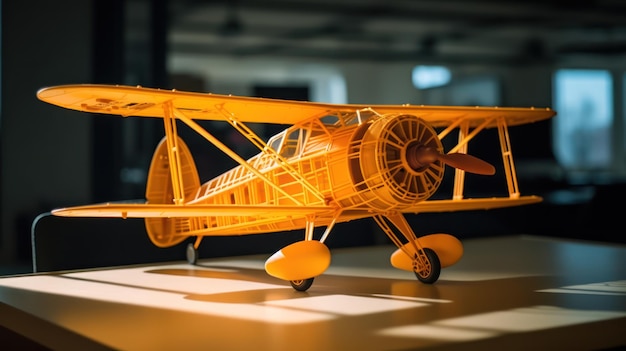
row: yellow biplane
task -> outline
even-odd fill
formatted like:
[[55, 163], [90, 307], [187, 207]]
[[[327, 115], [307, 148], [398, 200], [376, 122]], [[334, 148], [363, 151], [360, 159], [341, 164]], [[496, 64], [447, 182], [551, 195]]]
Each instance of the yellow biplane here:
[[[281, 249], [266, 259], [265, 268], [269, 275], [289, 282], [295, 290], [306, 291], [331, 263], [330, 249], [324, 243], [336, 223], [371, 217], [398, 248], [390, 257], [393, 267], [414, 273], [420, 282], [431, 284], [438, 280], [441, 269], [457, 262], [463, 254], [462, 242], [450, 234], [433, 234], [417, 237], [405, 218], [405, 214], [501, 208], [540, 202], [541, 197], [520, 195], [507, 127], [548, 119], [556, 114], [550, 108], [518, 108], [439, 106], [331, 104], [164, 90], [140, 87], [109, 85], [62, 85], [42, 89], [36, 94], [40, 100], [69, 109], [99, 114], [112, 114], [124, 117], [155, 117], [163, 119], [165, 136], [155, 150], [147, 178], [146, 201], [141, 203], [107, 203], [57, 209], [51, 212], [59, 216], [145, 218], [146, 231], [153, 244], [159, 247], [171, 247], [191, 237], [196, 239], [187, 246], [187, 259], [192, 265], [198, 261], [198, 249], [203, 237], [256, 234], [304, 229], [304, 238]], [[476, 135], [487, 128], [497, 128], [509, 196], [482, 198], [464, 198], [465, 172], [487, 175], [495, 174], [495, 166], [467, 154], [468, 144]], [[177, 133], [179, 122], [184, 123], [239, 164], [213, 179], [201, 183], [191, 152]], [[231, 126], [259, 149], [259, 154], [247, 159], [243, 158], [198, 124], [197, 120], [223, 121]], [[455, 169], [452, 196], [448, 199], [430, 199], [442, 182], [446, 164]], [[246, 123], [269, 123], [290, 125], [264, 142]], [[442, 139], [451, 135], [457, 136], [456, 146], [444, 153]], [[320, 226], [323, 233], [315, 239], [314, 230]]]

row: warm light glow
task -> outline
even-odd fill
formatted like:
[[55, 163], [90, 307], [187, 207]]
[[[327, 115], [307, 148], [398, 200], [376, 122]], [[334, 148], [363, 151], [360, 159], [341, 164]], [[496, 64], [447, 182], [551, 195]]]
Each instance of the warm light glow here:
[[429, 304], [420, 302], [406, 301], [391, 299], [385, 299], [373, 297], [342, 295], [327, 295], [323, 296], [315, 296], [296, 299], [268, 301], [263, 304], [269, 306], [278, 306], [287, 307], [298, 310], [322, 312], [340, 315], [361, 315], [393, 311], [396, 310], [420, 307], [428, 306]]
[[626, 279], [621, 281], [607, 282], [590, 284], [566, 286], [559, 288], [548, 289], [538, 290], [538, 292], [563, 293], [570, 294], [604, 295], [626, 295]]
[[484, 339], [496, 336], [498, 333], [493, 331], [475, 330], [467, 330], [451, 327], [426, 324], [427, 325], [411, 325], [389, 328], [381, 331], [380, 334], [386, 336], [401, 337], [453, 341], [467, 341]]
[[[284, 289], [291, 292], [292, 288], [283, 284], [269, 284], [232, 279], [156, 274], [148, 274], [145, 268], [129, 268], [101, 271], [71, 273], [58, 276], [28, 276], [2, 281], [3, 286], [87, 299], [186, 312], [280, 324], [303, 323], [311, 323], [336, 318], [330, 313], [285, 308], [280, 306], [266, 306], [258, 304], [242, 304], [192, 300], [184, 297], [200, 294], [206, 296], [247, 291]], [[198, 270], [186, 265], [161, 266], [160, 269]], [[201, 271], [210, 272], [210, 269]]]
[[433, 339], [453, 341], [467, 341], [494, 337], [501, 334], [517, 332], [526, 332], [566, 326], [624, 317], [626, 313], [622, 312], [591, 310], [581, 310], [562, 308], [551, 306], [533, 306], [478, 314], [455, 318], [434, 321], [429, 323], [387, 328], [378, 333], [389, 336]]
[[490, 330], [503, 332], [525, 332], [550, 328], [561, 327], [568, 325], [579, 324], [626, 316], [624, 312], [586, 310], [579, 310], [563, 308], [551, 306], [534, 306], [491, 312], [442, 320], [434, 322], [437, 325], [460, 328], [464, 328], [482, 330]]
[[[70, 273], [58, 275], [30, 276], [19, 277], [1, 282], [3, 286], [77, 298], [172, 310], [279, 324], [310, 323], [333, 319], [348, 315], [362, 315], [429, 306], [437, 300], [388, 296], [354, 296], [348, 295], [300, 296], [292, 294], [292, 288], [280, 281], [276, 284], [270, 284], [241, 279], [237, 279], [237, 269], [201, 268], [182, 265], [166, 265], [151, 269], [141, 268], [124, 268]], [[266, 301], [241, 302], [237, 298], [243, 293], [251, 297], [257, 293], [265, 297]], [[245, 261], [233, 260], [232, 263], [258, 269], [258, 264], [252, 265]], [[230, 300], [223, 296], [233, 296]], [[280, 294], [281, 289], [287, 293]]]

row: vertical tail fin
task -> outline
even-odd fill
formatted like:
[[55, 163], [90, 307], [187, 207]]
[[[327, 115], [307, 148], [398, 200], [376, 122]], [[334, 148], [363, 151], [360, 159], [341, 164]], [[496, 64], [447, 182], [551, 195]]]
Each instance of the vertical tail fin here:
[[[146, 191], [146, 195], [147, 203], [158, 204], [174, 204], [174, 195], [172, 181], [172, 166], [169, 159], [166, 138], [164, 137], [157, 147], [154, 153], [148, 175]], [[175, 245], [181, 242], [188, 237], [183, 234], [191, 229], [191, 223], [190, 218], [145, 218], [145, 224], [148, 235], [153, 244], [159, 247], [167, 247]], [[186, 144], [181, 139], [177, 137], [177, 150], [180, 161], [183, 187], [183, 195], [186, 202], [192, 199], [200, 186], [200, 181], [196, 166], [190, 151]]]

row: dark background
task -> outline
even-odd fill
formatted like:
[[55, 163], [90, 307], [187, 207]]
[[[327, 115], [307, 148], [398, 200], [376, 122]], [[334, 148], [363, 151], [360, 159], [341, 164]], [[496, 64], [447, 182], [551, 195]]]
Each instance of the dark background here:
[[[174, 1], [73, 0], [61, 2], [34, 1], [2, 1], [1, 171], [2, 223], [0, 238], [0, 274], [22, 273], [32, 271], [32, 233], [35, 237], [38, 270], [46, 270], [184, 259], [184, 244], [164, 250], [151, 246], [141, 220], [55, 218], [45, 214], [53, 208], [86, 203], [143, 198], [145, 183], [134, 171], [147, 169], [154, 148], [163, 135], [160, 121], [148, 119], [125, 120], [106, 116], [91, 116], [50, 106], [35, 99], [36, 91], [45, 86], [82, 83], [125, 84], [184, 90], [203, 90], [209, 84], [201, 77], [169, 71], [168, 60], [174, 55], [218, 55], [234, 60], [265, 56], [268, 60], [290, 58], [319, 62], [391, 67], [402, 62], [420, 62], [451, 65], [471, 71], [475, 66], [502, 72], [502, 106], [551, 105], [550, 71], [558, 67], [603, 68], [615, 73], [616, 118], [623, 127], [622, 84], [624, 71], [626, 8], [616, 1], [525, 1], [500, 6], [498, 1], [467, 1], [465, 5], [442, 7], [444, 2], [384, 2], [242, 1]], [[544, 196], [542, 204], [500, 210], [416, 215], [409, 218], [417, 234], [448, 232], [462, 239], [493, 235], [526, 234], [624, 244], [620, 205], [626, 190], [620, 170], [601, 181], [573, 182], [566, 177], [540, 172], [520, 173], [521, 193]], [[302, 237], [300, 233], [279, 233], [252, 237], [204, 238], [201, 257], [271, 252]], [[521, 165], [555, 163], [551, 145], [552, 130], [550, 121], [510, 129], [516, 161]], [[338, 226], [327, 242], [332, 247], [388, 243], [370, 219]], [[312, 99], [308, 85], [258, 83], [248, 87], [247, 95], [304, 100]], [[228, 158], [206, 149], [202, 141], [183, 131], [193, 152], [211, 152], [211, 158], [196, 160], [204, 181], [230, 167]], [[378, 19], [421, 23], [422, 32], [366, 27], [367, 22]], [[171, 33], [204, 34], [219, 38], [199, 46], [181, 42]], [[499, 157], [486, 136], [471, 149], [485, 159]], [[479, 194], [492, 192], [495, 183], [468, 176], [468, 188]], [[475, 54], [456, 54], [437, 49], [449, 45], [472, 48]], [[323, 18], [308, 26], [290, 13], [312, 14]], [[354, 73], [375, 87], [376, 70]], [[348, 102], [363, 103], [367, 97], [352, 95], [354, 83], [348, 81]], [[239, 41], [242, 35], [253, 33], [261, 38], [257, 43]], [[515, 40], [497, 36], [516, 30]], [[320, 40], [336, 42], [328, 47], [316, 46]], [[212, 132], [235, 144], [218, 128]], [[413, 49], [396, 49], [409, 40]], [[624, 155], [623, 145], [617, 144], [615, 154]], [[275, 126], [265, 131], [270, 135], [282, 128]], [[523, 72], [545, 72], [535, 77]], [[207, 21], [190, 21], [194, 15]], [[256, 17], [266, 22], [254, 25]]]

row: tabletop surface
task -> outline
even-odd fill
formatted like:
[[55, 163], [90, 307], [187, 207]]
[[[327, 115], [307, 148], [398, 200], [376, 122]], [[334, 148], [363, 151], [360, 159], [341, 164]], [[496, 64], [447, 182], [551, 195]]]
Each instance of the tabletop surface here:
[[305, 350], [410, 350], [421, 349], [452, 350], [496, 348], [516, 349], [585, 350], [626, 346], [626, 246], [526, 236], [504, 236], [464, 240], [465, 254], [456, 265], [443, 269], [439, 280], [433, 285], [421, 284], [411, 272], [397, 270], [390, 265], [389, 257], [394, 250], [393, 246], [373, 246], [333, 249], [331, 266], [307, 292], [296, 292], [288, 283], [267, 275], [263, 269], [264, 260], [270, 255], [259, 255], [204, 259], [195, 266], [179, 262], [21, 275], [0, 278], [0, 325], [51, 349], [186, 350], [206, 349]]

